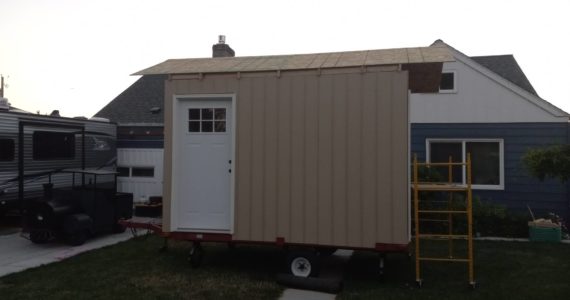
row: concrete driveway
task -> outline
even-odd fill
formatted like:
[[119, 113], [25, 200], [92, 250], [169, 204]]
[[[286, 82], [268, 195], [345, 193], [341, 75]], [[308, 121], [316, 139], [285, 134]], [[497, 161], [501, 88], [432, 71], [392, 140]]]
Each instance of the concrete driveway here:
[[38, 245], [20, 236], [20, 232], [7, 235], [0, 235], [0, 277], [8, 274], [22, 271], [30, 268], [37, 267], [42, 265], [60, 261], [80, 253], [118, 243], [129, 239], [133, 236], [128, 230], [125, 233], [104, 235], [90, 239], [84, 244], [80, 246], [70, 246], [57, 241], [50, 243]]

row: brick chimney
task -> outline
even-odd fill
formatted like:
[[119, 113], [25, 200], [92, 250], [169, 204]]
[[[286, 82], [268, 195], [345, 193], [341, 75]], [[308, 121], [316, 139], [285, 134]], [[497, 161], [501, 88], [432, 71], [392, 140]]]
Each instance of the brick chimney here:
[[217, 57], [232, 57], [236, 56], [234, 51], [229, 45], [225, 44], [225, 38], [224, 34], [219, 36], [219, 41], [218, 43], [213, 45], [212, 48], [213, 52], [212, 57], [216, 58]]

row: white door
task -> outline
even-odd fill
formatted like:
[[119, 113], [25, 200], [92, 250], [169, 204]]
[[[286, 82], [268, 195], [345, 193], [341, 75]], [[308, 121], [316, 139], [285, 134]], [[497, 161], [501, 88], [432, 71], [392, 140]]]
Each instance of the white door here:
[[174, 113], [176, 114], [174, 136], [174, 141], [173, 179], [174, 199], [177, 203], [174, 214], [177, 215], [177, 229], [191, 231], [218, 231], [227, 232], [231, 230], [231, 200], [232, 144], [232, 97], [217, 97], [215, 98], [179, 98]]

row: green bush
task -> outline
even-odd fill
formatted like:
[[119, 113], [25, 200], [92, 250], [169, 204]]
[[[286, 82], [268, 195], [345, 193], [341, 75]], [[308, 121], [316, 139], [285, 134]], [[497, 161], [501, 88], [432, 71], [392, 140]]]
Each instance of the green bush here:
[[[473, 213], [473, 231], [474, 235], [518, 238], [528, 237], [528, 223], [529, 218], [527, 214], [508, 211], [504, 205], [481, 201], [479, 197], [474, 196], [472, 205]], [[447, 210], [449, 203], [449, 192], [419, 192], [420, 206], [420, 210]], [[443, 234], [447, 234], [449, 229], [447, 221], [449, 217], [445, 214], [423, 214], [422, 217], [421, 227], [422, 233]], [[418, 171], [418, 180], [421, 182], [447, 182], [446, 176], [442, 175], [443, 168], [419, 166]], [[458, 234], [467, 234], [467, 217], [463, 214], [454, 214], [452, 217], [453, 229], [453, 233]], [[466, 206], [465, 194], [459, 193], [452, 193], [452, 210], [465, 210]]]
[[523, 157], [523, 162], [532, 175], [542, 180], [546, 178], [557, 178], [564, 182], [568, 180], [570, 176], [570, 145], [558, 145], [540, 149], [532, 149], [526, 152], [526, 153]]
[[[483, 202], [476, 195], [473, 199], [473, 231], [474, 235], [483, 236], [492, 236], [517, 238], [528, 237], [528, 227], [527, 223], [529, 218], [526, 214], [511, 212], [503, 205], [487, 202]], [[419, 209], [442, 210], [447, 210], [447, 193], [425, 193], [422, 204]], [[436, 219], [427, 220], [422, 216], [422, 233], [444, 234], [448, 232], [447, 217], [444, 213], [437, 216], [442, 221], [435, 221]], [[455, 214], [452, 216], [453, 228], [453, 233], [458, 234], [467, 234], [467, 219], [465, 215], [461, 214]], [[466, 201], [463, 194], [453, 193], [452, 210], [465, 210]]]

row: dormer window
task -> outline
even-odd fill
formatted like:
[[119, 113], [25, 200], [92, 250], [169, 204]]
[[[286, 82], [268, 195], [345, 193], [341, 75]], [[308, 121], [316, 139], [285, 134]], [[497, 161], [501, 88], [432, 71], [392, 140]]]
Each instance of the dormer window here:
[[440, 85], [440, 93], [454, 93], [457, 91], [456, 88], [456, 72], [452, 71], [443, 71], [442, 73]]

